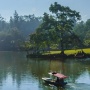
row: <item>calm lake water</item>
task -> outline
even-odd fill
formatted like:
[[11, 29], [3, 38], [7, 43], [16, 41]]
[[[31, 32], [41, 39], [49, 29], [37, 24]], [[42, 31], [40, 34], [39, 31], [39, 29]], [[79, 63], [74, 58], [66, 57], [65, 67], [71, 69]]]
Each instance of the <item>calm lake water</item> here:
[[[26, 53], [22, 52], [0, 52], [0, 90], [90, 90], [90, 59], [70, 59], [62, 60], [64, 59], [56, 60], [50, 60], [32, 59], [27, 59], [26, 57]], [[65, 88], [58, 88], [54, 86], [50, 86], [46, 85], [42, 82], [42, 77], [49, 77], [48, 72], [50, 72], [51, 71], [55, 71], [60, 72], [68, 76], [68, 78], [66, 80], [68, 83]]]

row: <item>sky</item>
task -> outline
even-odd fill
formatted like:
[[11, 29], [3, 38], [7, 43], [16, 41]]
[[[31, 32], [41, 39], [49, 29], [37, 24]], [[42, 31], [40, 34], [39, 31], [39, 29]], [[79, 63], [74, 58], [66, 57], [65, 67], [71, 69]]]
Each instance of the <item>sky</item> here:
[[73, 10], [77, 10], [75, 11], [80, 12], [81, 17], [82, 15], [82, 20], [85, 21], [88, 19], [90, 19], [90, 7], [89, 9], [90, 5], [90, 0], [0, 0], [0, 15], [6, 19], [4, 20], [8, 21], [10, 18], [11, 15], [12, 17], [15, 11], [16, 10], [19, 15], [30, 15], [34, 14], [36, 16], [43, 16], [44, 12], [45, 12], [49, 13], [49, 9], [50, 5], [54, 3], [54, 2], [58, 2], [60, 4], [64, 6], [68, 6]]

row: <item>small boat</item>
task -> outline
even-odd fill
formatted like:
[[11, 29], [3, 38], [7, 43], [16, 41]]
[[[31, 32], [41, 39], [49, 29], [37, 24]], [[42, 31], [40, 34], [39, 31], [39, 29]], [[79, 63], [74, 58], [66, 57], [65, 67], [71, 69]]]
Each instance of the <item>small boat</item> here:
[[68, 82], [64, 82], [64, 79], [68, 77], [64, 75], [63, 74], [54, 72], [50, 72], [49, 74], [57, 78], [58, 79], [53, 80], [55, 79], [45, 77], [41, 79], [44, 81], [44, 82], [51, 85], [64, 87], [67, 83]]

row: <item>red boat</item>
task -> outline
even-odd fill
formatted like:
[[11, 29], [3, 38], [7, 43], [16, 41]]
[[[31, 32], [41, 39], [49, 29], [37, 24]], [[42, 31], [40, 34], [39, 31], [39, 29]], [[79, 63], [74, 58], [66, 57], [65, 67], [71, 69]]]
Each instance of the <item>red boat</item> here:
[[52, 72], [53, 73], [48, 73], [51, 75], [57, 78], [58, 79], [53, 80], [55, 79], [49, 78], [45, 78], [47, 77], [42, 78], [45, 83], [52, 85], [64, 87], [67, 83], [68, 82], [64, 82], [64, 79], [68, 77], [60, 73]]

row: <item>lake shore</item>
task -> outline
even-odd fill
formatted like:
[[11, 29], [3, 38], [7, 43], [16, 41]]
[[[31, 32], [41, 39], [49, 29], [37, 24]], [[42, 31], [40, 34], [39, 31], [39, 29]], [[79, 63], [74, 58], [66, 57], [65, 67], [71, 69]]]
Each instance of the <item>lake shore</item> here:
[[34, 53], [32, 54], [33, 53], [27, 54], [27, 58], [48, 58], [52, 59], [53, 57], [53, 59], [62, 58], [90, 58], [90, 48], [86, 49], [82, 49], [72, 50], [65, 50], [63, 54], [62, 55], [61, 51], [51, 51], [43, 53], [39, 54], [41, 53], [37, 54]]

